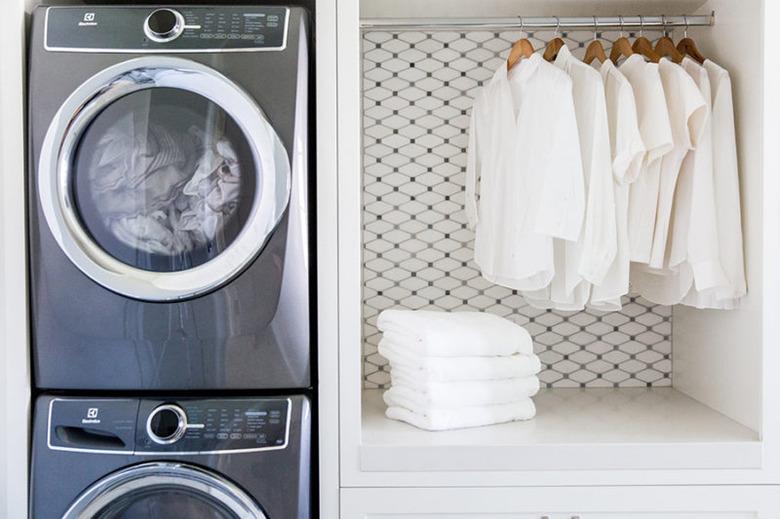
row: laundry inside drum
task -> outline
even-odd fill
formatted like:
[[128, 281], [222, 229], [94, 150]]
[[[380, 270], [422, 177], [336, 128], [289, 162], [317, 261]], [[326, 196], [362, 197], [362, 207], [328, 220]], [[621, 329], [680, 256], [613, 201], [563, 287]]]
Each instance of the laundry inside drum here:
[[84, 132], [74, 155], [71, 184], [81, 223], [95, 242], [113, 257], [133, 267], [156, 272], [182, 271], [206, 263], [220, 254], [236, 239], [249, 218], [255, 197], [258, 170], [249, 144], [237, 123], [217, 104], [193, 92], [170, 88], [154, 88], [138, 91], [120, 98], [98, 114]]

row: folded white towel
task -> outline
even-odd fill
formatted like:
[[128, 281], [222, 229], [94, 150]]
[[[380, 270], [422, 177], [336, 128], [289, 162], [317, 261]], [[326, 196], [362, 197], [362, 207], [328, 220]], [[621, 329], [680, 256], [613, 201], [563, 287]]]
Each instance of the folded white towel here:
[[531, 337], [525, 329], [504, 318], [491, 314], [479, 312], [449, 312], [394, 310], [384, 310], [377, 319], [377, 327], [397, 344], [408, 344], [409, 349], [420, 355], [427, 356], [457, 357], [464, 356], [501, 356], [519, 353], [533, 354], [533, 347]]
[[398, 405], [417, 411], [430, 408], [458, 408], [462, 407], [499, 404], [516, 401], [535, 395], [539, 389], [539, 381], [537, 377], [530, 377], [519, 379], [510, 379], [479, 381], [447, 382], [420, 382], [402, 376], [391, 370], [392, 387], [383, 394], [386, 405]]
[[442, 382], [472, 380], [487, 380], [530, 377], [537, 374], [541, 369], [541, 363], [537, 355], [515, 354], [507, 356], [479, 357], [427, 357], [419, 355], [400, 345], [396, 345], [391, 339], [383, 338], [378, 345], [378, 352], [390, 362], [393, 370], [399, 370], [420, 381]]
[[520, 401], [489, 406], [467, 407], [456, 409], [430, 409], [421, 414], [403, 407], [393, 406], [388, 407], [385, 414], [388, 418], [403, 421], [421, 429], [436, 431], [489, 425], [533, 418], [536, 413], [535, 405], [529, 397]]

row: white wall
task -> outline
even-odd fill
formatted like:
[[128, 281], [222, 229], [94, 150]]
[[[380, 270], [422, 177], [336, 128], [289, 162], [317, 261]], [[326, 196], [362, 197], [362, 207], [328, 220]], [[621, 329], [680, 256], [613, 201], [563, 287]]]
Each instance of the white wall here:
[[0, 27], [0, 244], [0, 367], [0, 411], [6, 420], [0, 431], [1, 468], [0, 481], [0, 516], [10, 518], [23, 518], [27, 512], [27, 478], [30, 396], [26, 285], [26, 262], [24, 180], [25, 150], [24, 113], [24, 50], [25, 0], [7, 0], [4, 4]]
[[763, 350], [776, 346], [762, 333], [763, 313], [773, 294], [765, 290], [764, 269], [771, 266], [764, 263], [764, 229], [765, 170], [763, 159], [764, 106], [763, 99], [764, 61], [763, 0], [712, 0], [703, 7], [703, 12], [716, 11], [715, 25], [711, 28], [696, 29], [695, 36], [703, 54], [728, 69], [732, 78], [739, 157], [741, 197], [748, 294], [737, 311], [705, 311], [681, 306], [675, 307], [673, 325], [673, 385], [700, 401], [755, 430], [760, 430], [762, 423], [762, 384]]

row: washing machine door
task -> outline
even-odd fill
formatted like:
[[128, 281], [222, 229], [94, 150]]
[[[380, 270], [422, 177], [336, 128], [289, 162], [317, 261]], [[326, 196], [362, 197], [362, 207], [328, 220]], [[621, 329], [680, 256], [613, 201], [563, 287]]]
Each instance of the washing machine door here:
[[62, 519], [154, 519], [161, 518], [214, 519], [266, 519], [266, 515], [250, 496], [234, 484], [222, 477], [198, 467], [175, 463], [154, 462], [134, 466], [115, 473], [94, 484], [76, 500], [64, 515]]
[[192, 297], [217, 288], [235, 277], [258, 255], [283, 216], [290, 194], [290, 166], [287, 151], [262, 110], [244, 90], [214, 69], [187, 59], [149, 55], [109, 67], [84, 82], [63, 104], [50, 125], [42, 147], [37, 180], [40, 203], [49, 228], [62, 250], [84, 274], [108, 289], [127, 296], [147, 301], [170, 301]]

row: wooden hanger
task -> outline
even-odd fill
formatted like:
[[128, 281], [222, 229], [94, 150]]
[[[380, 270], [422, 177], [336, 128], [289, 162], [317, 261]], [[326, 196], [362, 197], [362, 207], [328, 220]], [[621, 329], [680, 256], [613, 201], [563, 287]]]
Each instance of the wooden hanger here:
[[664, 57], [678, 64], [683, 60], [683, 54], [678, 50], [673, 41], [668, 35], [666, 28], [666, 22], [665, 15], [662, 15], [662, 21], [664, 30], [663, 35], [656, 44], [655, 51], [660, 57]]
[[684, 15], [685, 24], [684, 35], [683, 39], [677, 44], [677, 50], [695, 60], [700, 64], [703, 64], [706, 58], [700, 53], [694, 40], [688, 37], [688, 24], [687, 15]]
[[[523, 59], [526, 59], [530, 57], [534, 54], [535, 50], [529, 39], [525, 38], [521, 38], [514, 43], [510, 51], [507, 61], [507, 70], [509, 70]], [[521, 17], [521, 24], [520, 31], [523, 32], [523, 21]]]
[[609, 58], [613, 62], [616, 64], [621, 57], [628, 57], [634, 54], [632, 48], [630, 41], [624, 36], [623, 25], [623, 18], [621, 14], [620, 19], [620, 30], [619, 37], [613, 44]]
[[543, 55], [544, 59], [549, 62], [553, 61], [556, 59], [560, 49], [566, 45], [563, 39], [557, 36], [559, 34], [560, 22], [559, 18], [556, 16], [557, 23], [554, 35], [556, 36], [547, 45]]
[[643, 16], [640, 14], [640, 35], [636, 39], [632, 47], [633, 52], [642, 55], [651, 62], [656, 63], [660, 60], [660, 56], [654, 50], [651, 42], [643, 35]]
[[590, 65], [594, 59], [598, 59], [602, 64], [608, 60], [602, 43], [598, 38], [598, 22], [596, 16], [593, 16], [594, 26], [594, 37], [588, 46], [586, 50], [583, 62]]

